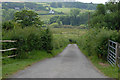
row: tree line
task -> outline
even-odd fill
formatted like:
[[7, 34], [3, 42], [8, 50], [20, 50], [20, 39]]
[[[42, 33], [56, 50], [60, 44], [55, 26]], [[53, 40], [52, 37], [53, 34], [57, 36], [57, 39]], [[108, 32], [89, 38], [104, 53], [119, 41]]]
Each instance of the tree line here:
[[63, 24], [61, 25], [67, 25], [78, 26], [82, 24], [86, 24], [88, 21], [88, 12], [80, 13], [80, 9], [71, 9], [70, 14], [69, 15], [59, 16], [55, 16], [50, 19], [50, 24], [54, 23], [58, 23], [59, 25]]
[[98, 4], [89, 3], [75, 2], [54, 2], [50, 3], [50, 6], [56, 8], [63, 8], [61, 7], [70, 8], [78, 8], [82, 9], [95, 10], [97, 5]]
[[120, 17], [120, 14], [119, 16], [120, 12], [120, 2], [110, 2], [106, 3], [104, 6], [104, 4], [100, 4], [98, 5], [96, 10], [92, 16], [91, 17], [90, 23], [90, 27], [103, 28], [105, 28], [113, 30], [118, 30], [119, 32], [120, 28], [120, 19], [119, 21]]
[[24, 8], [36, 10], [48, 10], [41, 4], [39, 4], [32, 2], [33, 3], [29, 2], [20, 3], [14, 2], [3, 2], [2, 5], [2, 9], [8, 10], [9, 9], [15, 9], [16, 7], [20, 9], [24, 9]]

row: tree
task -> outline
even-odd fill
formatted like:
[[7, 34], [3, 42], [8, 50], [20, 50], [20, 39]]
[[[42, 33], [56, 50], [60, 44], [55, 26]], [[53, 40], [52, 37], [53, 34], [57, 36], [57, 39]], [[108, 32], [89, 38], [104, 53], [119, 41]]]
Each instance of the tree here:
[[22, 27], [25, 27], [35, 25], [37, 27], [42, 26], [43, 22], [39, 19], [38, 14], [32, 11], [27, 10], [23, 10], [19, 12], [16, 12], [14, 15], [14, 20], [17, 22], [22, 24]]
[[50, 19], [50, 24], [58, 22], [57, 23], [60, 25], [69, 25], [78, 26], [82, 24], [85, 24], [88, 20], [88, 12], [82, 13], [81, 14], [79, 9], [72, 9], [69, 15], [59, 16], [55, 16]]
[[57, 3], [56, 2], [52, 2], [51, 4], [50, 2], [50, 6], [54, 8], [57, 8]]
[[119, 9], [117, 8], [118, 6], [116, 3], [112, 2], [108, 2], [106, 5], [106, 9], [110, 11], [108, 12], [115, 12]]
[[70, 22], [71, 25], [77, 25], [77, 20], [76, 22], [77, 18], [77, 17], [80, 13], [80, 9], [71, 9], [70, 13], [70, 17], [71, 21]]
[[119, 21], [120, 15], [119, 17], [120, 12], [119, 8], [120, 10], [120, 4], [119, 6], [120, 2], [109, 2], [104, 5], [105, 4], [99, 4], [97, 7], [97, 9], [93, 15], [91, 20], [90, 21], [91, 26], [94, 27], [103, 28], [107, 28], [112, 30], [116, 30], [119, 31], [120, 29], [120, 21], [119, 23], [120, 19]]
[[59, 6], [57, 7], [62, 8], [62, 3], [60, 2], [56, 4]]
[[119, 16], [120, 12], [120, 2], [118, 2], [118, 15], [117, 13], [118, 17], [118, 32], [120, 29], [120, 19], [119, 21], [120, 18], [120, 14]]
[[105, 5], [103, 4], [99, 4], [97, 7], [97, 14], [101, 14], [105, 15], [106, 11], [105, 9]]
[[80, 9], [71, 9], [70, 14], [72, 16], [76, 16], [80, 13]]
[[15, 11], [16, 10], [12, 9], [7, 10], [3, 9], [2, 12], [3, 16], [2, 14], [2, 22], [13, 20]]
[[11, 21], [7, 21], [2, 24], [2, 28], [5, 30], [10, 30], [14, 28], [15, 23]]

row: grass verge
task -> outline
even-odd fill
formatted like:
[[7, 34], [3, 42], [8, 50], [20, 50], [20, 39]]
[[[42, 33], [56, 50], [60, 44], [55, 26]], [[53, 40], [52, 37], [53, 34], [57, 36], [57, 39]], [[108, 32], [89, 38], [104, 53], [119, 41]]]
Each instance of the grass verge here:
[[117, 67], [113, 67], [107, 62], [100, 59], [99, 60], [97, 56], [88, 56], [88, 55], [87, 51], [86, 51], [79, 47], [82, 52], [83, 54], [84, 52], [84, 54], [92, 63], [98, 71], [102, 73], [106, 76], [112, 78], [118, 78], [118, 68]]
[[2, 65], [3, 63], [2, 68], [2, 78], [6, 78], [15, 73], [19, 71], [20, 70], [22, 70], [29, 66], [30, 66], [35, 63], [39, 61], [43, 60], [47, 58], [51, 58], [55, 56], [56, 56], [63, 51], [65, 47], [61, 47], [63, 48], [53, 50], [53, 55], [49, 54], [45, 51], [33, 51], [29, 53], [30, 55], [28, 59], [17, 59], [7, 58], [2, 61]]

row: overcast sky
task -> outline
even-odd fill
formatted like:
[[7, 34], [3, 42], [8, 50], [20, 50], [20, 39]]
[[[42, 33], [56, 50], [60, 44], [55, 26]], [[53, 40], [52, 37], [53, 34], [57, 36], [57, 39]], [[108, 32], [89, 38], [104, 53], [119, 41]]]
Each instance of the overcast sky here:
[[[101, 3], [105, 4], [105, 2], [109, 1], [107, 0], [75, 0], [77, 1], [87, 3], [92, 3], [90, 2], [95, 3]], [[13, 1], [11, 2], [23, 1], [30, 1], [28, 0], [0, 0], [1, 3], [1, 1], [4, 2], [9, 1], [7, 2], [11, 1], [9, 2]], [[32, 1], [37, 1], [35, 0], [29, 0]], [[38, 0], [37, 0], [38, 2], [40, 1]]]
[[75, 0], [78, 1], [88, 3], [92, 2], [93, 3], [104, 3], [108, 1], [109, 0]]

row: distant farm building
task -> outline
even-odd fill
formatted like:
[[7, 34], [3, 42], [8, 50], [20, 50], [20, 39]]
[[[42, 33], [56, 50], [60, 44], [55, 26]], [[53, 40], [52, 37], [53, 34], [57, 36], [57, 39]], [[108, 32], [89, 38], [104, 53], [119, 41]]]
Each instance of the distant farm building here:
[[20, 8], [19, 7], [15, 7], [15, 10], [20, 10]]
[[50, 14], [54, 14], [55, 13], [54, 10], [50, 10], [49, 13]]

